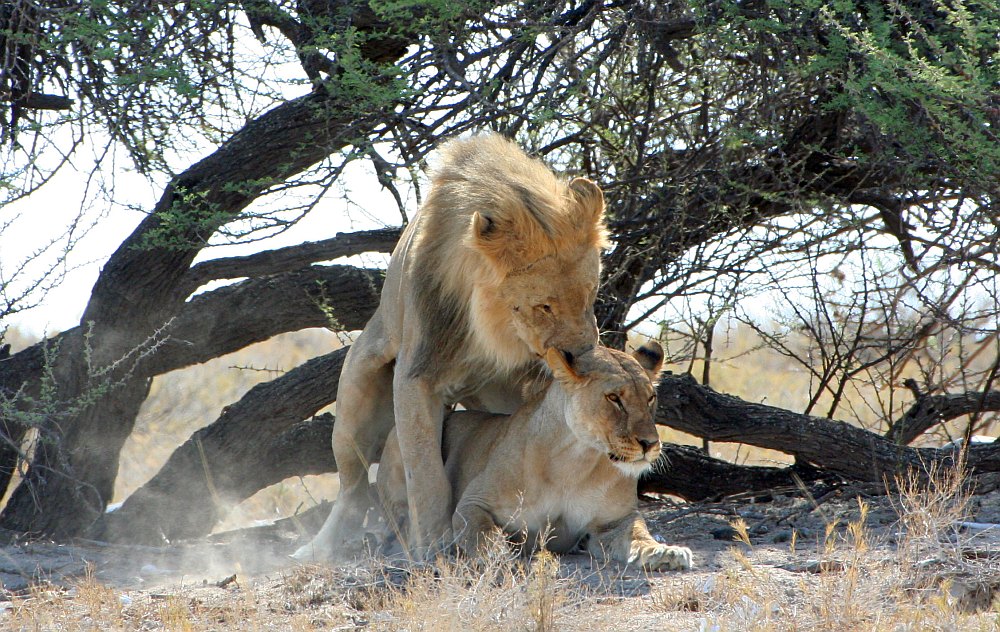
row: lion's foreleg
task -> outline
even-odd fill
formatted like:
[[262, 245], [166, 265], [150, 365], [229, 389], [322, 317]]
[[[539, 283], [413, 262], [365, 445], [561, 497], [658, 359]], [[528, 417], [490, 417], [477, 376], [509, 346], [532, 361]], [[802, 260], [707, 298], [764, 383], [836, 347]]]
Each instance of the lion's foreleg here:
[[396, 365], [394, 388], [397, 435], [406, 479], [411, 543], [418, 555], [433, 555], [439, 547], [449, 542], [451, 534], [450, 510], [451, 504], [451, 488], [445, 473], [441, 447], [444, 412], [444, 402], [426, 380], [408, 377], [406, 367]]
[[309, 544], [297, 550], [293, 557], [305, 561], [324, 561], [357, 556], [363, 552], [363, 523], [369, 507], [368, 472], [370, 464], [379, 454], [393, 423], [393, 400], [392, 385], [393, 365], [378, 354], [371, 351], [363, 333], [347, 355], [339, 384], [332, 443], [339, 474], [340, 490], [332, 511], [321, 529]]

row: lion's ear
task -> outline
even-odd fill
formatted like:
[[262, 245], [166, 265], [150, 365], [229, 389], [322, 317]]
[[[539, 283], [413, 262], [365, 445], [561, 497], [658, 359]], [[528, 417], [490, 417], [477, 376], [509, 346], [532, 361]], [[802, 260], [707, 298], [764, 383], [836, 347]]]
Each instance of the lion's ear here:
[[472, 218], [472, 227], [473, 237], [478, 241], [488, 241], [495, 238], [497, 227], [493, 219], [476, 211]]
[[569, 187], [584, 218], [594, 224], [603, 224], [603, 219], [605, 207], [603, 192], [597, 184], [587, 178], [577, 177], [570, 182]]
[[632, 355], [639, 363], [652, 381], [655, 383], [659, 377], [664, 361], [664, 352], [660, 344], [655, 341], [649, 341], [634, 351]]
[[584, 380], [572, 367], [568, 358], [561, 352], [554, 348], [548, 348], [545, 354], [544, 359], [556, 380], [563, 383], [576, 383]]
[[470, 230], [471, 245], [493, 262], [502, 275], [520, 267], [544, 254], [544, 247], [550, 242], [542, 234], [541, 227], [529, 218], [517, 218], [513, 221], [502, 216], [497, 217], [477, 212], [473, 212]]
[[507, 267], [509, 255], [507, 248], [508, 240], [504, 238], [496, 221], [489, 216], [476, 212], [472, 215], [471, 226], [471, 245], [499, 265], [503, 269]]

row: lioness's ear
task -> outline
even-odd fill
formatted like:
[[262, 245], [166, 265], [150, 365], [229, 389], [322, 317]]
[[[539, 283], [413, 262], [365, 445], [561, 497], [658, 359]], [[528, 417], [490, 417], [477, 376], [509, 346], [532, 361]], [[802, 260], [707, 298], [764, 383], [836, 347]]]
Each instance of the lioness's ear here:
[[664, 353], [660, 344], [655, 341], [649, 341], [634, 351], [633, 356], [639, 363], [652, 381], [656, 383], [663, 365], [664, 357]]
[[545, 354], [544, 360], [552, 372], [556, 380], [565, 383], [574, 383], [582, 381], [582, 377], [576, 373], [562, 352], [559, 351], [554, 348], [549, 348]]
[[603, 218], [605, 206], [603, 193], [599, 186], [587, 178], [579, 177], [574, 179], [570, 182], [569, 187], [582, 213], [586, 219], [595, 224], [603, 223]]

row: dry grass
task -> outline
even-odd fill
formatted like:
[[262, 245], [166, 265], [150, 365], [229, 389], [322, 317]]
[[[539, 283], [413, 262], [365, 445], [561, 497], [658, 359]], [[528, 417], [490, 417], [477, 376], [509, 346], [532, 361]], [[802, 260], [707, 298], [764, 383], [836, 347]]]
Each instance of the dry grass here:
[[408, 565], [394, 577], [385, 576], [376, 589], [356, 593], [350, 605], [370, 614], [370, 628], [377, 630], [460, 630], [474, 632], [533, 630], [540, 632], [564, 629], [574, 620], [581, 597], [573, 591], [574, 579], [559, 576], [559, 560], [544, 550], [526, 563], [512, 554], [504, 542], [495, 541], [484, 559], [474, 562], [467, 560], [442, 560], [430, 565]]
[[[756, 545], [746, 524], [738, 519], [730, 523], [737, 535], [718, 571], [643, 576], [627, 569], [566, 566], [545, 551], [526, 563], [497, 541], [479, 563], [445, 558], [429, 564], [407, 563], [391, 564], [377, 559], [351, 568], [299, 567], [280, 577], [256, 581], [242, 577], [229, 588], [193, 587], [160, 593], [112, 590], [97, 583], [90, 573], [68, 592], [42, 584], [14, 600], [0, 619], [0, 628], [24, 630], [216, 630], [323, 629], [508, 631], [588, 630], [821, 631], [985, 631], [1000, 629], [1000, 569], [997, 558], [971, 556], [975, 537], [956, 532], [955, 525], [966, 516], [969, 496], [955, 470], [938, 473], [928, 486], [911, 479], [902, 481], [895, 501], [902, 512], [898, 524], [876, 537], [867, 526], [868, 506], [860, 499], [847, 525], [833, 523], [813, 541], [789, 541], [789, 564], [775, 564], [772, 550]], [[620, 581], [629, 578], [647, 582], [643, 591], [622, 593]]]
[[[739, 519], [732, 523], [738, 544], [729, 551], [724, 570], [704, 580], [669, 585], [658, 592], [654, 601], [663, 609], [704, 612], [700, 630], [739, 631], [804, 630], [838, 632], [846, 630], [899, 631], [918, 630], [983, 631], [1000, 629], [1000, 565], [997, 557], [970, 560], [970, 538], [959, 533], [955, 525], [966, 516], [969, 498], [959, 470], [937, 471], [928, 485], [911, 478], [899, 482], [901, 493], [896, 497], [901, 511], [895, 543], [874, 538], [866, 528], [867, 505], [859, 500], [858, 517], [841, 530], [831, 523], [813, 551], [797, 551], [808, 556], [803, 563], [784, 568], [759, 563], [745, 525]], [[798, 543], [793, 539], [789, 545], [794, 551]]]

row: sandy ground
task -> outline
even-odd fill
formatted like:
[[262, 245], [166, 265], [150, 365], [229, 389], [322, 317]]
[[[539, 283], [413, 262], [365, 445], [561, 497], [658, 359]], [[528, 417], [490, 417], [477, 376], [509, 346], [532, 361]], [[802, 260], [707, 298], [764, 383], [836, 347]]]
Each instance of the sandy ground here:
[[[28, 586], [41, 584], [72, 598], [83, 583], [94, 582], [113, 589], [125, 612], [132, 606], [179, 599], [215, 622], [209, 629], [239, 628], [241, 618], [264, 617], [265, 625], [286, 626], [293, 620], [324, 629], [394, 629], [393, 614], [359, 604], [358, 590], [405, 582], [406, 571], [391, 572], [373, 580], [372, 566], [335, 568], [299, 565], [287, 557], [300, 543], [300, 521], [284, 521], [276, 525], [224, 533], [202, 540], [158, 547], [112, 545], [81, 541], [68, 546], [42, 542], [12, 543], [0, 549], [0, 576], [4, 591], [0, 599], [0, 626], [20, 596], [41, 594]], [[641, 503], [652, 534], [666, 542], [691, 547], [697, 568], [685, 573], [645, 573], [617, 565], [597, 565], [584, 555], [563, 556], [559, 561], [558, 580], [572, 599], [563, 599], [562, 624], [555, 628], [593, 629], [654, 629], [699, 630], [717, 629], [708, 624], [704, 597], [715, 590], [715, 584], [743, 566], [766, 577], [776, 600], [789, 608], [809, 608], [810, 585], [826, 573], [840, 572], [844, 549], [827, 546], [828, 542], [845, 540], [849, 523], [859, 518], [858, 490], [814, 487], [808, 496], [798, 492], [774, 495], [754, 501], [686, 504], [660, 499]], [[861, 496], [869, 506], [866, 523], [873, 559], [892, 556], [900, 533], [899, 502], [883, 495]], [[1000, 527], [970, 534], [963, 545], [983, 560], [1000, 560]], [[1000, 523], [1000, 492], [973, 498], [967, 519], [983, 523]], [[968, 590], [984, 591], [987, 609], [1000, 580], [1000, 575], [992, 575]], [[738, 518], [745, 522], [751, 545], [740, 542], [731, 524]], [[567, 617], [566, 608], [579, 612]]]

